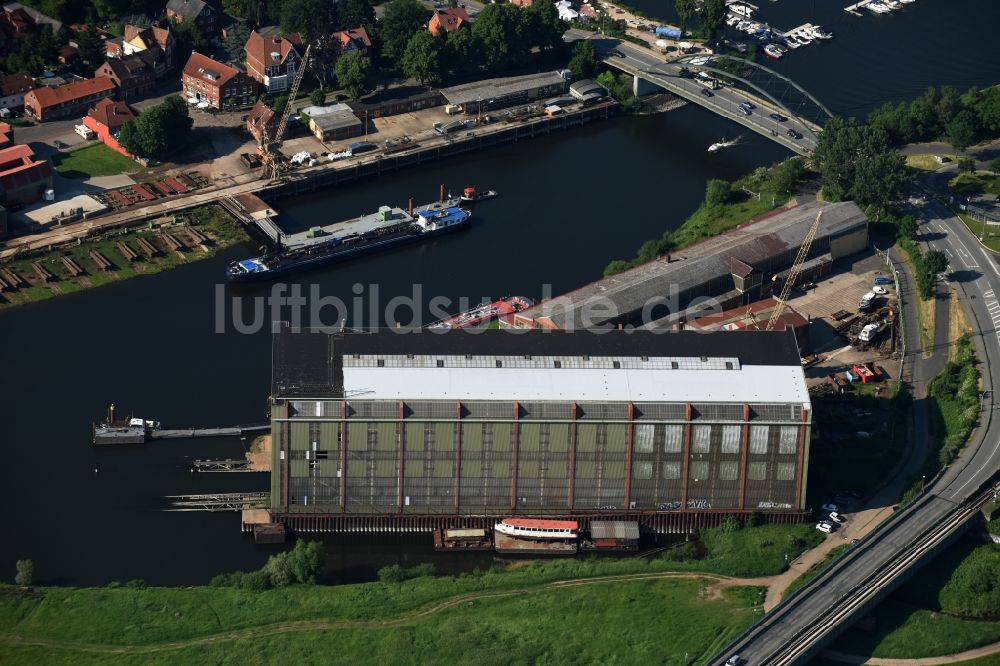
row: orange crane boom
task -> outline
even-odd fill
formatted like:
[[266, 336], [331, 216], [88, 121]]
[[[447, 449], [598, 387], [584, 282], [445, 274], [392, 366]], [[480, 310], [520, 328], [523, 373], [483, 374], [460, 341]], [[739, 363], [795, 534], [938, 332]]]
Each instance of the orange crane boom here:
[[765, 328], [768, 331], [772, 330], [786, 307], [786, 301], [801, 271], [802, 266], [808, 254], [819, 227], [823, 212], [821, 210], [810, 227], [793, 263], [788, 276], [783, 286], [775, 307]]

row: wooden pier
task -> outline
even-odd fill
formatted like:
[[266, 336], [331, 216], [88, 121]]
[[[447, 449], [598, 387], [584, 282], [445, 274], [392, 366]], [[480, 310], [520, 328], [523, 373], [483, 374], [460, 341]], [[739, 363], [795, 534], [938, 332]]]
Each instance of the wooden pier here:
[[270, 492], [245, 492], [243, 493], [219, 493], [207, 494], [166, 496], [170, 506], [164, 511], [179, 512], [202, 511], [212, 512], [227, 511], [241, 511], [253, 508], [253, 505], [264, 504], [270, 502]]
[[862, 1], [852, 5], [845, 7], [845, 12], [849, 13], [856, 16], [862, 16], [859, 9], [863, 8], [872, 2], [872, 0], [862, 0]]
[[192, 463], [192, 471], [201, 472], [263, 472], [269, 470], [252, 468], [249, 460], [231, 459], [219, 459], [215, 460], [194, 460]]
[[153, 440], [166, 439], [221, 437], [238, 437], [247, 433], [268, 431], [271, 425], [264, 425], [192, 429], [161, 429], [150, 431], [149, 438]]

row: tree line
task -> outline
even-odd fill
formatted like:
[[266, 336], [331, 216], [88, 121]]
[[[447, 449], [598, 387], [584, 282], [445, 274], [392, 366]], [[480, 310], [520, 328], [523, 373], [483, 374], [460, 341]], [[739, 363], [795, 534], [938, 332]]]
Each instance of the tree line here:
[[889, 144], [896, 146], [908, 143], [941, 140], [946, 141], [957, 149], [962, 150], [981, 141], [1000, 137], [1000, 88], [994, 87], [982, 89], [973, 87], [962, 93], [950, 85], [939, 88], [931, 87], [920, 97], [910, 102], [902, 102], [894, 106], [889, 102], [869, 114], [868, 125], [884, 131]]

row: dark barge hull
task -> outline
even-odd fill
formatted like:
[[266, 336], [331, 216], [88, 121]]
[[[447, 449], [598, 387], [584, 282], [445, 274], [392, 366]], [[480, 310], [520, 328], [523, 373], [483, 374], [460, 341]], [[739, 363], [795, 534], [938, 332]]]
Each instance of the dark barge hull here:
[[293, 261], [269, 270], [255, 273], [227, 274], [228, 279], [233, 283], [268, 281], [282, 275], [310, 270], [352, 259], [371, 253], [414, 242], [433, 238], [466, 228], [469, 224], [469, 219], [437, 230], [426, 232], [419, 230], [376, 239], [367, 243], [360, 243], [347, 248], [340, 244], [328, 252], [306, 257], [299, 261]]

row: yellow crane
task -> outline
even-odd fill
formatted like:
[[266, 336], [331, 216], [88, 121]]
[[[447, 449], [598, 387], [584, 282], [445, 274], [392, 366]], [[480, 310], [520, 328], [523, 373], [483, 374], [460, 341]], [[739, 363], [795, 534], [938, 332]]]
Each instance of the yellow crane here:
[[818, 230], [823, 213], [820, 211], [809, 229], [790, 270], [781, 292], [777, 299], [777, 303], [764, 330], [771, 331], [786, 307], [786, 301], [797, 279]]
[[287, 100], [278, 125], [273, 138], [268, 135], [265, 125], [262, 129], [260, 151], [263, 163], [262, 176], [272, 180], [278, 177], [282, 168], [279, 151], [291, 112], [293, 103], [310, 59], [311, 45], [308, 45], [297, 70], [288, 94]]

